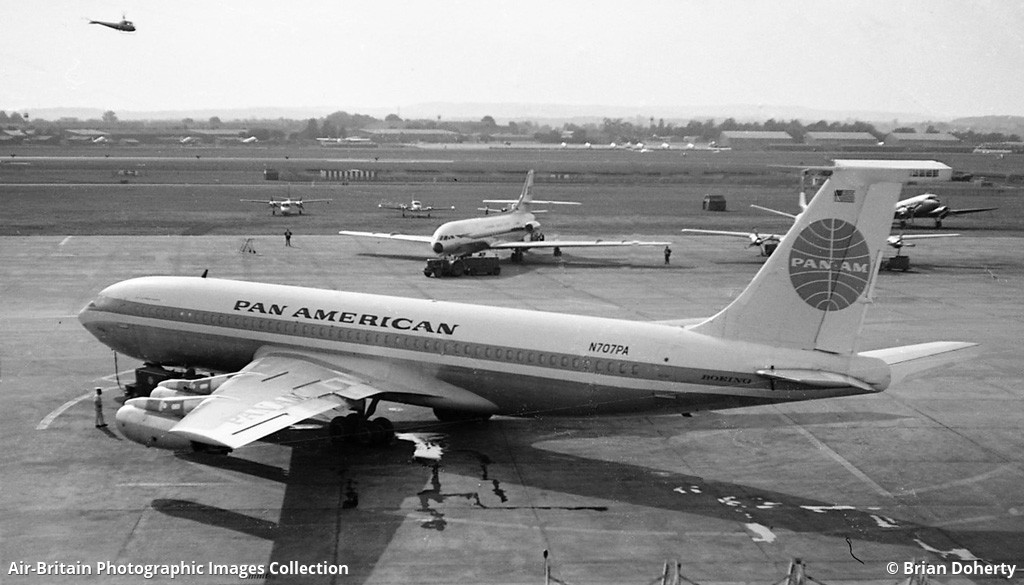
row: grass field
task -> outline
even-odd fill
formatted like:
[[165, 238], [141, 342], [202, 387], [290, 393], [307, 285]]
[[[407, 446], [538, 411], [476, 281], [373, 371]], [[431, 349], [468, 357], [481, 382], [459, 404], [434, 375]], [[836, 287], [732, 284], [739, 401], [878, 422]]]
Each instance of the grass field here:
[[[754, 204], [795, 212], [799, 184], [797, 171], [773, 165], [825, 163], [821, 153], [663, 152], [640, 153], [608, 150], [441, 149], [285, 150], [269, 149], [123, 149], [27, 150], [3, 158], [0, 167], [0, 203], [3, 207], [0, 235], [231, 235], [254, 236], [282, 233], [287, 228], [298, 234], [333, 234], [342, 229], [430, 234], [443, 221], [478, 215], [482, 199], [516, 199], [527, 169], [537, 168], [536, 198], [581, 201], [581, 208], [557, 208], [539, 217], [547, 234], [614, 238], [635, 235], [674, 235], [683, 227], [734, 230], [785, 231], [789, 220], [750, 208]], [[999, 211], [946, 220], [947, 230], [1004, 235], [1024, 232], [1024, 204], [1018, 187], [952, 183], [937, 190], [945, 203], [953, 207], [999, 207]], [[272, 166], [302, 174], [316, 168], [381, 168], [375, 181], [265, 181], [261, 169]], [[1006, 176], [1024, 172], [1024, 156], [950, 155], [964, 160], [957, 170], [989, 168]], [[239, 199], [332, 198], [332, 204], [310, 204], [304, 216], [273, 217], [267, 207]], [[379, 200], [406, 202], [414, 198], [436, 207], [456, 206], [456, 210], [428, 218], [402, 218], [399, 212], [377, 209]], [[701, 202], [706, 194], [725, 195], [730, 209], [723, 213], [702, 212]], [[907, 186], [904, 197], [925, 191], [921, 187]], [[933, 223], [924, 219], [915, 228], [931, 231]], [[138, 177], [117, 174], [124, 169], [139, 170]]]

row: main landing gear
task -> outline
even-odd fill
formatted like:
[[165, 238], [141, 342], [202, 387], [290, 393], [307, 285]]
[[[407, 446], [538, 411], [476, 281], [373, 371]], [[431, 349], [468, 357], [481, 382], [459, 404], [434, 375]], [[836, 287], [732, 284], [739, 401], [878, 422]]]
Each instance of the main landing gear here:
[[392, 423], [389, 419], [382, 417], [371, 419], [379, 400], [374, 399], [363, 412], [353, 412], [345, 416], [334, 417], [330, 422], [328, 428], [330, 439], [332, 446], [338, 447], [348, 444], [353, 444], [363, 446], [390, 444], [394, 439], [394, 428]]

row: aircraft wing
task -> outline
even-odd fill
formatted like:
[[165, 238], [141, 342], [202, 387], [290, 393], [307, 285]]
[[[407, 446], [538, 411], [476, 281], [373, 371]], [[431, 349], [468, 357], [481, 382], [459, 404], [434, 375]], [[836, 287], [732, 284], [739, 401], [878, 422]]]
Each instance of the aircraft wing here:
[[751, 233], [749, 232], [741, 232], [727, 231], [713, 230], [695, 229], [685, 228], [680, 231], [687, 233], [709, 235], [718, 235], [736, 237], [740, 237], [746, 239], [750, 239]]
[[949, 210], [948, 215], [957, 215], [974, 213], [997, 210], [999, 208], [964, 208], [966, 209]]
[[372, 232], [352, 231], [344, 230], [337, 232], [342, 235], [361, 237], [368, 237], [384, 239], [391, 239], [427, 243], [429, 244], [432, 240], [432, 236], [422, 235], [415, 235], [394, 233]]
[[952, 233], [948, 234], [915, 234], [896, 236], [892, 236], [903, 240], [924, 239], [936, 238], [953, 237], [957, 237], [961, 235], [958, 233]]
[[307, 203], [328, 202], [332, 202], [332, 199], [304, 199], [300, 202], [304, 204]]
[[[582, 202], [566, 201], [540, 200], [531, 200], [530, 203], [533, 204], [558, 205], [582, 205]], [[518, 200], [481, 200], [484, 203], [513, 204], [518, 203]]]
[[254, 360], [222, 385], [169, 431], [198, 442], [235, 449], [296, 423], [333, 409], [353, 408], [362, 400], [388, 394], [393, 401], [431, 405], [439, 402], [478, 411], [494, 411], [495, 406], [471, 393], [440, 381], [424, 373], [361, 358], [322, 354], [267, 347], [258, 351]]
[[626, 246], [664, 246], [671, 245], [671, 242], [665, 241], [614, 240], [572, 241], [545, 240], [541, 241], [517, 241], [493, 243], [489, 246], [492, 249], [512, 249], [535, 248], [568, 247], [603, 247]]
[[792, 219], [796, 219], [797, 215], [786, 212], [754, 204], [751, 204], [750, 206], [757, 209], [771, 213], [787, 217]]
[[253, 202], [265, 204], [270, 205], [272, 205], [276, 202], [272, 200], [262, 200], [244, 199], [240, 199], [241, 202]]

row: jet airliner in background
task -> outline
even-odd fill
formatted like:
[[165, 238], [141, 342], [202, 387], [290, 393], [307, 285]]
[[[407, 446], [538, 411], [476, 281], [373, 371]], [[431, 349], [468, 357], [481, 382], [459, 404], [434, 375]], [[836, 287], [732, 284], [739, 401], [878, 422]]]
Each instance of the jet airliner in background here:
[[218, 374], [202, 379], [165, 381], [148, 397], [129, 398], [116, 414], [117, 426], [126, 437], [148, 446], [176, 449], [236, 449], [305, 419], [332, 412], [331, 434], [390, 430], [387, 419], [369, 420], [381, 401], [427, 406], [442, 420], [511, 416], [680, 412], [878, 393], [905, 377], [952, 360], [972, 343], [941, 341], [866, 351], [860, 347], [860, 332], [891, 225], [892, 211], [903, 184], [922, 169], [937, 171], [935, 180], [948, 179], [952, 169], [934, 161], [838, 161], [824, 185], [744, 291], [728, 306], [708, 319], [645, 322], [199, 277], [156, 276], [129, 279], [106, 287], [78, 316], [85, 329], [113, 350], [150, 363]]
[[303, 214], [304, 210], [304, 205], [308, 203], [326, 202], [330, 203], [333, 199], [316, 199], [308, 200], [287, 198], [282, 200], [276, 200], [272, 198], [269, 200], [264, 200], [242, 199], [239, 201], [246, 202], [263, 203], [270, 207], [272, 211], [272, 215], [277, 215], [278, 211], [282, 215]]
[[513, 261], [521, 261], [525, 250], [537, 248], [633, 246], [667, 246], [671, 242], [661, 241], [594, 240], [589, 241], [555, 240], [546, 239], [540, 230], [540, 225], [531, 209], [532, 204], [579, 204], [574, 202], [546, 201], [533, 200], [532, 193], [534, 173], [531, 169], [528, 174], [520, 196], [517, 200], [485, 200], [484, 203], [504, 203], [511, 204], [500, 213], [481, 217], [453, 221], [442, 224], [432, 235], [418, 235], [391, 233], [340, 230], [340, 235], [401, 240], [428, 244], [434, 254], [444, 257], [459, 258], [487, 250], [511, 250]]

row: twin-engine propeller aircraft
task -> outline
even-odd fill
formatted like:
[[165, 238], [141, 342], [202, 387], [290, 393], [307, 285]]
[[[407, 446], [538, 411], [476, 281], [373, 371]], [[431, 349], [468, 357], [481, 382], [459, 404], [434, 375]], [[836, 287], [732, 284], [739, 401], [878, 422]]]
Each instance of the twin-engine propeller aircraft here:
[[[760, 233], [756, 230], [752, 232], [741, 232], [684, 228], [681, 232], [691, 234], [714, 235], [728, 236], [749, 239], [748, 247], [759, 247], [761, 256], [767, 257], [772, 254], [784, 237], [784, 235], [765, 233]], [[905, 247], [912, 247], [916, 244], [905, 242], [911, 240], [953, 237], [961, 235], [956, 233], [947, 234], [908, 234], [890, 235], [886, 240], [887, 245], [897, 250], [897, 255]]]
[[409, 203], [399, 203], [387, 201], [382, 201], [378, 204], [378, 208], [387, 209], [401, 210], [403, 217], [431, 217], [431, 212], [440, 211], [454, 210], [455, 206], [443, 208], [437, 208], [430, 206], [424, 206], [420, 200], [413, 200]]
[[304, 205], [308, 203], [331, 202], [333, 199], [316, 199], [308, 200], [287, 198], [283, 200], [276, 200], [272, 198], [268, 200], [241, 199], [240, 201], [245, 202], [263, 203], [270, 207], [273, 215], [281, 214], [285, 216], [295, 214], [302, 215], [304, 212]]
[[[777, 234], [761, 234], [756, 230], [750, 233], [744, 232], [683, 228], [681, 232], [693, 234], [716, 235], [744, 238], [749, 240], [748, 247], [758, 246], [762, 257], [766, 257], [771, 255], [784, 236]], [[897, 251], [898, 256], [901, 252], [903, 247], [914, 247], [914, 243], [906, 243], [907, 240], [914, 240], [953, 237], [957, 237], [961, 234], [953, 233], [949, 234], [908, 234], [890, 235], [885, 243]], [[752, 203], [752, 207], [796, 220], [798, 215], [758, 205]], [[802, 190], [799, 195], [799, 205], [802, 211], [807, 209], [806, 195]]]
[[589, 241], [547, 240], [540, 230], [540, 225], [531, 209], [531, 204], [580, 204], [573, 202], [543, 201], [532, 200], [532, 190], [534, 171], [530, 170], [519, 199], [515, 200], [485, 200], [484, 203], [506, 203], [510, 205], [497, 214], [448, 222], [438, 227], [432, 235], [420, 235], [340, 230], [341, 235], [390, 239], [427, 243], [436, 255], [448, 258], [462, 258], [482, 251], [504, 249], [512, 250], [512, 261], [521, 261], [525, 250], [537, 248], [633, 246], [667, 246], [670, 242], [658, 241], [593, 240]]
[[330, 428], [338, 433], [387, 431], [387, 420], [367, 421], [381, 400], [432, 407], [441, 420], [511, 416], [632, 413], [654, 411], [684, 412], [881, 392], [904, 377], [953, 359], [953, 353], [975, 344], [943, 341], [864, 351], [857, 343], [901, 186], [920, 168], [949, 171], [944, 164], [928, 161], [839, 161], [819, 192], [745, 290], [721, 312], [707, 319], [645, 322], [207, 278], [159, 276], [130, 279], [107, 287], [78, 315], [83, 326], [111, 349], [150, 363], [227, 374], [196, 380], [167, 381], [149, 397], [129, 398], [115, 416], [121, 433], [143, 445], [175, 449], [236, 449], [300, 421], [328, 412], [353, 413], [333, 420]]
[[934, 219], [936, 228], [942, 228], [942, 222], [946, 217], [994, 210], [999, 209], [994, 207], [980, 208], [952, 209], [942, 203], [936, 194], [926, 193], [897, 202], [894, 220], [899, 222], [900, 227], [906, 227], [908, 223], [912, 223], [915, 218], [929, 218]]
[[90, 20], [88, 24], [96, 24], [100, 25], [124, 32], [135, 32], [136, 30], [134, 24], [123, 15], [121, 20], [117, 22], [110, 22]]

